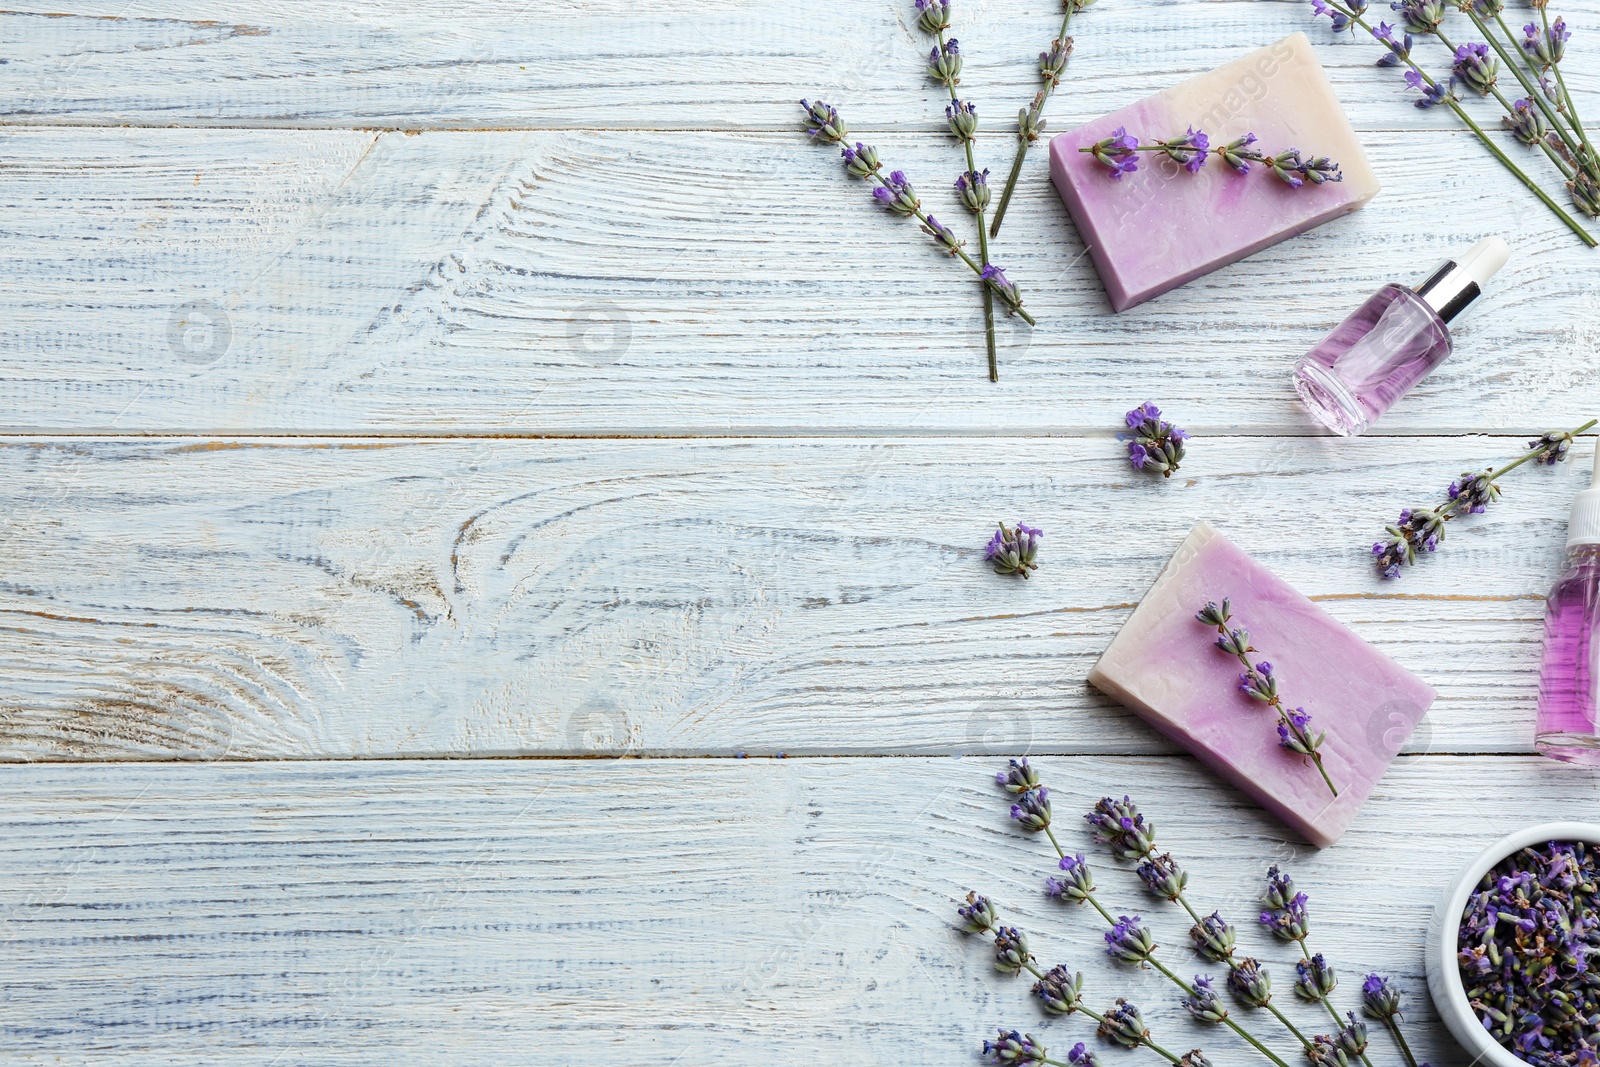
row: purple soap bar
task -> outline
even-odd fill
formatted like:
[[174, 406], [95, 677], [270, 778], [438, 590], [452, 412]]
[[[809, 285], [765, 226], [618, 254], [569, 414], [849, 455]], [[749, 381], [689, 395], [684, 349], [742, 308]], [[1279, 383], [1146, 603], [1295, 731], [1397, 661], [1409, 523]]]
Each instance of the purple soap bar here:
[[[1195, 526], [1088, 676], [1092, 685], [1123, 703], [1317, 847], [1326, 847], [1343, 835], [1374, 786], [1434, 699], [1434, 691], [1241, 551], [1207, 523]], [[1253, 662], [1268, 659], [1285, 703], [1310, 713], [1312, 730], [1327, 732], [1320, 754], [1339, 795], [1335, 799], [1310, 760], [1279, 746], [1275, 711], [1239, 690], [1241, 663], [1216, 646], [1217, 631], [1194, 617], [1208, 601], [1232, 600], [1232, 625], [1249, 631]]]
[[[1050, 147], [1052, 177], [1096, 266], [1115, 311], [1125, 310], [1204, 274], [1365, 205], [1380, 189], [1355, 135], [1304, 33], [1296, 34], [1052, 139]], [[1190, 174], [1160, 153], [1138, 153], [1139, 170], [1115, 180], [1105, 166], [1080, 149], [1111, 135], [1120, 126], [1146, 144], [1184, 134], [1189, 127], [1205, 131], [1214, 147], [1254, 132], [1258, 148], [1270, 156], [1294, 147], [1307, 156], [1329, 157], [1341, 166], [1343, 182], [1292, 188], [1253, 163], [1250, 174], [1237, 174], [1212, 153], [1201, 172]]]

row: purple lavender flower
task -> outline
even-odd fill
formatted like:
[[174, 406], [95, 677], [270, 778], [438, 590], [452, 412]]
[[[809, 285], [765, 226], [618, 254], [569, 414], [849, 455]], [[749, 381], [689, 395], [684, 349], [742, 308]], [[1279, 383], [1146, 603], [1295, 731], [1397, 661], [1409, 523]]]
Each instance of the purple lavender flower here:
[[1529, 443], [1529, 449], [1536, 453], [1535, 463], [1552, 466], [1567, 459], [1573, 439], [1572, 432], [1552, 432], [1544, 434]]
[[1291, 148], [1273, 156], [1264, 158], [1263, 161], [1274, 176], [1292, 188], [1301, 188], [1304, 184], [1304, 163], [1297, 149]]
[[1006, 305], [1008, 312], [1020, 311], [1021, 303], [1020, 291], [1017, 286], [1006, 277], [1003, 268], [991, 263], [983, 268], [981, 278], [992, 287]]
[[1218, 149], [1218, 153], [1227, 165], [1239, 174], [1248, 174], [1251, 168], [1250, 163], [1264, 160], [1264, 155], [1258, 150], [1251, 148], [1258, 140], [1253, 132], [1248, 132], [1241, 137]]
[[1103, 1019], [1096, 1031], [1099, 1035], [1127, 1048], [1139, 1047], [1150, 1035], [1138, 1007], [1120, 997], [1115, 1006], [1104, 1013]]
[[1104, 935], [1107, 946], [1107, 954], [1114, 959], [1127, 963], [1142, 964], [1148, 960], [1156, 947], [1153, 937], [1147, 928], [1143, 927], [1139, 916], [1120, 916], [1109, 931]]
[[1350, 14], [1359, 15], [1363, 14], [1367, 7], [1367, 0], [1347, 0], [1343, 8], [1329, 3], [1324, 0], [1312, 0], [1312, 9], [1314, 17], [1328, 17], [1331, 21], [1333, 33], [1339, 33], [1351, 28], [1354, 24]]
[[1151, 893], [1169, 901], [1176, 901], [1182, 894], [1187, 884], [1188, 876], [1168, 853], [1146, 859], [1137, 866], [1136, 873]]
[[1325, 735], [1312, 735], [1309, 728], [1311, 717], [1302, 706], [1291, 709], [1283, 708], [1277, 726], [1280, 747], [1303, 756], [1315, 757]]
[[1212, 979], [1208, 976], [1195, 975], [1193, 986], [1193, 994], [1182, 999], [1181, 1003], [1195, 1019], [1205, 1023], [1216, 1024], [1227, 1018], [1228, 1013], [1212, 984]]
[[972, 141], [978, 126], [976, 107], [969, 102], [954, 100], [946, 108], [947, 122], [952, 134], [963, 142]]
[[1155, 142], [1155, 146], [1166, 156], [1182, 166], [1191, 173], [1195, 173], [1202, 169], [1209, 153], [1210, 145], [1208, 136], [1202, 131], [1197, 131], [1191, 126], [1184, 135]]
[[1407, 32], [1402, 38], [1396, 38], [1395, 29], [1387, 23], [1381, 21], [1378, 26], [1372, 30], [1372, 36], [1385, 45], [1388, 51], [1376, 61], [1376, 66], [1385, 67], [1396, 66], [1409, 58], [1413, 45], [1413, 36]]
[[1333, 992], [1337, 985], [1337, 978], [1333, 968], [1320, 953], [1308, 958], [1296, 961], [1297, 979], [1295, 989], [1298, 996], [1309, 1001], [1320, 1001], [1325, 999]]
[[1088, 1049], [1083, 1042], [1077, 1042], [1068, 1053], [1067, 1060], [1074, 1067], [1100, 1067], [1100, 1063], [1092, 1051]]
[[1185, 444], [1189, 434], [1170, 422], [1162, 419], [1160, 410], [1153, 402], [1146, 402], [1125, 413], [1125, 423], [1133, 432], [1128, 444], [1129, 462], [1136, 469], [1169, 477], [1177, 470], [1186, 453]]
[[1057, 1014], [1070, 1014], [1078, 1009], [1084, 978], [1082, 974], [1069, 971], [1064, 965], [1057, 964], [1045, 973], [1032, 987], [1032, 991], [1047, 1011]]
[[1022, 829], [1032, 832], [1042, 831], [1050, 825], [1051, 814], [1049, 800], [1049, 792], [1046, 787], [1040, 786], [1020, 794], [1010, 810], [1011, 817], [1018, 822]]
[[1363, 1009], [1370, 1017], [1385, 1021], [1400, 1018], [1401, 997], [1397, 989], [1384, 977], [1375, 973], [1367, 974], [1362, 987]]
[[1040, 778], [1037, 769], [1031, 766], [1025, 756], [1018, 759], [1010, 759], [1008, 769], [996, 773], [996, 784], [1015, 796], [1039, 786]]
[[[1032, 1067], [1045, 1063], [1047, 1049], [1036, 1042], [1032, 1035], [1024, 1035], [1014, 1030], [1008, 1031], [1001, 1027], [996, 1040], [983, 1042], [983, 1053], [988, 1063], [1008, 1067]], [[931, 4], [936, 0], [925, 0]]]
[[1300, 175], [1315, 186], [1330, 182], [1342, 182], [1343, 176], [1338, 164], [1327, 157], [1308, 157], [1302, 160], [1300, 167]]
[[836, 109], [822, 101], [812, 102], [803, 99], [799, 102], [806, 113], [806, 120], [809, 132], [812, 137], [826, 142], [835, 143], [842, 141], [848, 136], [848, 129], [840, 118]]
[[1111, 178], [1120, 180], [1124, 174], [1132, 173], [1138, 170], [1137, 156], [1138, 138], [1128, 135], [1125, 127], [1118, 127], [1113, 131], [1112, 135], [1097, 142], [1089, 148], [1093, 157], [1109, 169]]
[[915, 7], [919, 13], [918, 24], [923, 31], [929, 33], [938, 33], [949, 28], [951, 15], [951, 0], [916, 0]]
[[1493, 480], [1493, 470], [1480, 473], [1463, 473], [1461, 477], [1449, 487], [1448, 496], [1458, 509], [1474, 514], [1480, 514], [1486, 511], [1488, 505], [1499, 498], [1500, 490]]
[[1094, 831], [1093, 838], [1096, 843], [1108, 845], [1118, 859], [1133, 860], [1140, 859], [1154, 851], [1154, 826], [1145, 820], [1129, 797], [1125, 795], [1120, 801], [1103, 796], [1083, 818]]
[[881, 164], [876, 149], [857, 141], [853, 148], [848, 146], [840, 150], [847, 171], [852, 177], [864, 178], [880, 170]]
[[1260, 923], [1280, 939], [1303, 942], [1309, 932], [1308, 901], [1306, 894], [1295, 891], [1291, 877], [1274, 865], [1268, 869], [1266, 888], [1260, 900], [1263, 906], [1259, 919]]
[[971, 890], [967, 896], [965, 905], [958, 905], [957, 911], [963, 921], [963, 929], [972, 933], [983, 933], [992, 930], [998, 922], [998, 917], [991, 900]]
[[1269, 704], [1278, 698], [1277, 682], [1272, 672], [1272, 664], [1268, 661], [1262, 660], [1247, 668], [1245, 672], [1239, 675], [1240, 680], [1239, 689], [1251, 697]]
[[875, 187], [872, 194], [877, 201], [894, 213], [901, 216], [909, 216], [915, 214], [920, 208], [920, 201], [903, 171], [895, 170], [890, 173], [885, 184]]
[[1307, 1055], [1315, 1067], [1350, 1067], [1349, 1058], [1330, 1035], [1316, 1035], [1307, 1051]]
[[1498, 60], [1492, 56], [1487, 45], [1479, 43], [1469, 43], [1458, 46], [1455, 51], [1452, 71], [1457, 81], [1481, 95], [1487, 95], [1496, 84], [1498, 73]]
[[1039, 68], [1041, 77], [1052, 88], [1057, 86], [1073, 51], [1074, 43], [1072, 38], [1052, 40], [1050, 50], [1039, 53]]
[[935, 238], [950, 255], [955, 255], [965, 242], [957, 236], [953, 230], [939, 222], [935, 216], [929, 214], [921, 228], [926, 233]]
[[1512, 131], [1517, 140], [1530, 147], [1537, 146], [1545, 139], [1548, 129], [1539, 110], [1529, 98], [1521, 98], [1513, 102], [1511, 115], [1502, 116], [1502, 124]]
[[1091, 872], [1082, 853], [1060, 857], [1059, 866], [1065, 877], [1048, 876], [1046, 880], [1046, 892], [1050, 897], [1064, 901], [1078, 903], [1088, 899], [1096, 887]]
[[1352, 1058], [1360, 1057], [1366, 1050], [1368, 1043], [1368, 1033], [1365, 1024], [1358, 1020], [1352, 1012], [1346, 1012], [1348, 1023], [1333, 1036], [1334, 1043], [1348, 1056]]
[[1439, 25], [1443, 22], [1447, 9], [1444, 0], [1394, 0], [1390, 5], [1391, 9], [1397, 12], [1408, 31], [1423, 34], [1431, 34], [1436, 32]]
[[[1028, 526], [1019, 521], [1014, 528], [1008, 528], [1002, 522], [986, 547], [985, 559], [993, 563], [996, 574], [1016, 574], [1027, 579], [1030, 571], [1038, 569], [1035, 561], [1043, 531]], [[985, 275], [990, 270], [996, 268], [985, 268]]]
[[1191, 927], [1189, 934], [1196, 951], [1211, 961], [1220, 963], [1225, 962], [1231, 957], [1236, 945], [1236, 934], [1233, 927], [1221, 918], [1219, 913], [1215, 912]]
[[1531, 22], [1522, 27], [1525, 37], [1521, 44], [1523, 50], [1534, 64], [1544, 70], [1561, 61], [1564, 56], [1565, 45], [1571, 36], [1562, 18], [1557, 16], [1545, 32], [1535, 23]]
[[1228, 981], [1230, 989], [1248, 1004], [1254, 1007], [1264, 1007], [1271, 1001], [1271, 984], [1269, 975], [1254, 958], [1246, 957], [1238, 962], [1236, 966], [1231, 970]]
[[1414, 106], [1420, 109], [1426, 109], [1434, 107], [1448, 99], [1454, 99], [1453, 89], [1454, 81], [1453, 75], [1449, 83], [1439, 82], [1428, 79], [1418, 71], [1413, 69], [1406, 72], [1404, 80], [1407, 86], [1421, 94], [1420, 99], [1414, 101]]
[[995, 963], [996, 969], [1016, 976], [1032, 958], [1028, 951], [1027, 941], [1025, 936], [1018, 928], [999, 926], [994, 929]]
[[927, 70], [933, 80], [947, 87], [952, 87], [959, 83], [962, 64], [958, 41], [953, 38], [942, 44], [934, 46], [930, 52]]
[[956, 178], [955, 187], [962, 204], [971, 212], [979, 213], [987, 209], [990, 201], [990, 192], [987, 182], [989, 171], [986, 169], [982, 171], [972, 171], [964, 172]]

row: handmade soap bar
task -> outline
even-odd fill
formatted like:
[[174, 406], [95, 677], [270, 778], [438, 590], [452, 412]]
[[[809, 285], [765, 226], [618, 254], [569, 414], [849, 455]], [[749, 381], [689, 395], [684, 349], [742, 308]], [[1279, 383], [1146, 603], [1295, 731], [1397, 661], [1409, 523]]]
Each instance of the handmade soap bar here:
[[[1340, 837], [1436, 695], [1430, 687], [1372, 647], [1203, 522], [1194, 528], [1088, 676], [1091, 684], [1125, 704], [1313, 844], [1324, 848]], [[1241, 663], [1216, 646], [1217, 631], [1194, 617], [1207, 602], [1231, 598], [1233, 625], [1247, 630], [1258, 653], [1249, 658], [1269, 660], [1286, 704], [1309, 712], [1312, 727], [1328, 735], [1319, 752], [1339, 795], [1335, 799], [1311, 762], [1279, 746], [1275, 711], [1239, 690]]]
[[[1250, 254], [1364, 205], [1380, 188], [1305, 34], [1298, 33], [1052, 139], [1050, 147], [1052, 179], [1095, 263], [1114, 310], [1121, 311]], [[1111, 135], [1120, 126], [1145, 144], [1202, 129], [1216, 146], [1254, 132], [1256, 147], [1270, 155], [1295, 147], [1307, 156], [1327, 156], [1342, 167], [1343, 181], [1292, 188], [1255, 164], [1249, 174], [1237, 174], [1213, 153], [1202, 170], [1192, 175], [1159, 153], [1138, 153], [1139, 170], [1114, 180], [1105, 166], [1080, 149]]]

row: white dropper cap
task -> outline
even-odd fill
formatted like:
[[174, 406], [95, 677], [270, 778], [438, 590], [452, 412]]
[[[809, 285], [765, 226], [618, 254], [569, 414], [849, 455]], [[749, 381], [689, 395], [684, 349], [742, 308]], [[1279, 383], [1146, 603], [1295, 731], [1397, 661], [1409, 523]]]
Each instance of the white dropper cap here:
[[1460, 256], [1445, 260], [1415, 291], [1447, 324], [1481, 293], [1487, 282], [1509, 260], [1510, 248], [1500, 237], [1492, 236], [1482, 239]]
[[1510, 250], [1506, 242], [1498, 236], [1490, 236], [1480, 240], [1457, 261], [1458, 266], [1467, 272], [1481, 289], [1495, 273], [1505, 265], [1509, 258]]
[[1594, 469], [1590, 488], [1581, 491], [1576, 495], [1570, 512], [1567, 542], [1568, 549], [1576, 546], [1600, 544], [1600, 447], [1597, 447]]

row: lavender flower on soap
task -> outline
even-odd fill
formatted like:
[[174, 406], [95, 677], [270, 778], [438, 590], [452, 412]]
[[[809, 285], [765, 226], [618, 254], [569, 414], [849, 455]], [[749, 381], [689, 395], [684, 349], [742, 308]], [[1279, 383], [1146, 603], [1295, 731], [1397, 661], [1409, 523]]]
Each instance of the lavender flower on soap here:
[[993, 564], [996, 573], [1018, 575], [1024, 578], [1029, 577], [1029, 572], [1038, 568], [1034, 561], [1038, 553], [1042, 531], [1028, 526], [1020, 521], [1013, 527], [1007, 527], [1003, 522], [997, 524], [998, 528], [985, 548], [985, 559]]
[[1479, 472], [1465, 472], [1447, 488], [1447, 501], [1439, 506], [1402, 509], [1396, 523], [1385, 527], [1388, 537], [1373, 543], [1371, 548], [1380, 576], [1386, 579], [1399, 578], [1403, 567], [1414, 565], [1420, 555], [1437, 551], [1445, 536], [1445, 524], [1464, 515], [1482, 513], [1502, 494], [1497, 481], [1505, 474], [1530, 461], [1540, 465], [1553, 466], [1566, 458], [1575, 437], [1596, 425], [1597, 420], [1591, 419], [1573, 430], [1546, 433], [1528, 444], [1530, 449], [1517, 459], [1498, 468], [1489, 468]]
[[1197, 621], [1214, 628], [1218, 634], [1215, 644], [1221, 650], [1238, 658], [1245, 670], [1240, 676], [1239, 689], [1252, 698], [1261, 701], [1277, 713], [1277, 728], [1281, 747], [1311, 760], [1334, 797], [1339, 793], [1324, 765], [1320, 749], [1326, 738], [1326, 732], [1312, 733], [1310, 716], [1303, 707], [1290, 708], [1279, 695], [1277, 679], [1270, 661], [1250, 659], [1250, 654], [1258, 652], [1250, 643], [1249, 631], [1231, 625], [1231, 601], [1225, 598], [1220, 605], [1209, 601], [1196, 615]]
[[1093, 155], [1107, 170], [1110, 177], [1117, 179], [1138, 170], [1138, 152], [1158, 153], [1191, 175], [1203, 169], [1211, 155], [1216, 155], [1237, 174], [1249, 174], [1253, 163], [1263, 163], [1264, 170], [1292, 188], [1343, 181], [1339, 165], [1326, 157], [1302, 157], [1298, 149], [1291, 148], [1271, 156], [1253, 146], [1258, 142], [1255, 133], [1248, 133], [1225, 143], [1213, 144], [1206, 132], [1191, 127], [1183, 134], [1145, 144], [1119, 126], [1110, 136], [1078, 151]]
[[1134, 433], [1127, 443], [1129, 463], [1136, 469], [1169, 477], [1179, 469], [1179, 462], [1184, 458], [1187, 433], [1170, 422], [1162, 419], [1160, 410], [1153, 402], [1147, 402], [1125, 413], [1125, 424]]

